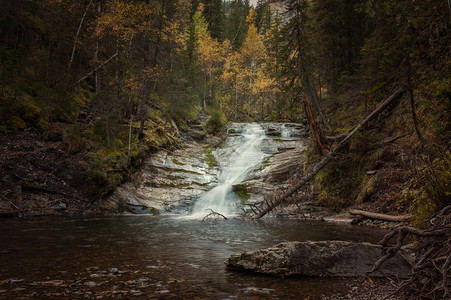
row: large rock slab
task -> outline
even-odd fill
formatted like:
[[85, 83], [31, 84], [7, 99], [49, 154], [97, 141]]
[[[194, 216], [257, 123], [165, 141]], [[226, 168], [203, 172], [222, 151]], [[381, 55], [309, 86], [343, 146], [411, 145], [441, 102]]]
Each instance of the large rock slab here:
[[[135, 214], [152, 214], [185, 212], [196, 198], [216, 185], [219, 170], [216, 161], [207, 144], [200, 144], [194, 141], [186, 141], [185, 148], [173, 151], [161, 150], [148, 157], [142, 169], [133, 175], [133, 180], [125, 183], [118, 187], [113, 194], [106, 199], [98, 203], [97, 209], [101, 211], [128, 212]], [[210, 137], [211, 142], [216, 141]]]
[[[370, 243], [357, 243], [342, 241], [322, 241], [318, 242], [287, 242], [276, 245], [275, 247], [246, 252], [233, 255], [225, 261], [226, 267], [283, 277], [296, 275], [329, 277], [340, 276], [350, 277], [361, 276], [365, 276], [372, 268], [374, 264], [381, 256], [381, 247]], [[395, 255], [384, 264], [381, 271], [388, 275], [403, 276], [407, 275], [411, 269], [411, 265], [400, 255]], [[372, 276], [380, 276], [383, 274], [373, 272]]]

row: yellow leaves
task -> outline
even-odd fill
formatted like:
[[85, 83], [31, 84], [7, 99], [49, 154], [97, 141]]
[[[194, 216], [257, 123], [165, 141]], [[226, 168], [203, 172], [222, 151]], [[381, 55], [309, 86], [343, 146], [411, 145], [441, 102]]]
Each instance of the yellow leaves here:
[[261, 63], [265, 56], [266, 50], [262, 40], [260, 38], [255, 25], [251, 24], [249, 27], [247, 36], [245, 40], [241, 49], [241, 53], [247, 65], [250, 66], [255, 65]]
[[246, 24], [247, 22], [248, 26], [254, 25], [255, 26], [256, 17], [256, 13], [254, 9], [252, 7], [249, 11], [249, 13], [246, 19]]
[[128, 39], [133, 35], [139, 32], [151, 31], [153, 29], [152, 22], [156, 18], [158, 11], [158, 7], [142, 2], [125, 2], [116, 0], [114, 1], [108, 2], [102, 13], [97, 19], [97, 24], [95, 32], [97, 37], [101, 37], [108, 33], [108, 32], [119, 35], [123, 39]]

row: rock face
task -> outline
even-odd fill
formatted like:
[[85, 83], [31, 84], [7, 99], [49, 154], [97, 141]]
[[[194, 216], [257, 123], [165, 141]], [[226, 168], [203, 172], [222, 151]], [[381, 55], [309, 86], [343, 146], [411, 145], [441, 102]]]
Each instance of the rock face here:
[[[102, 211], [129, 212], [135, 214], [144, 214], [175, 213], [187, 211], [202, 193], [211, 189], [217, 184], [221, 167], [235, 151], [237, 144], [242, 143], [243, 139], [241, 135], [245, 129], [246, 123], [231, 123], [228, 128], [228, 138], [224, 143], [218, 138], [207, 136], [193, 136], [193, 132], [199, 131], [197, 127], [186, 134], [191, 137], [186, 139], [184, 148], [171, 152], [164, 150], [159, 151], [147, 159], [142, 169], [134, 175], [132, 181], [122, 184], [107, 200], [98, 203], [98, 210]], [[307, 144], [305, 137], [305, 129], [302, 125], [287, 123], [265, 123], [260, 124], [266, 133], [260, 147], [265, 156], [260, 165], [250, 172], [240, 185], [234, 187], [234, 191], [240, 199], [243, 210], [251, 212], [246, 203], [257, 203], [263, 200], [264, 196], [270, 194], [279, 187], [285, 184], [292, 175], [302, 169], [304, 164], [303, 154]], [[219, 143], [223, 145], [218, 148]]]
[[[372, 268], [374, 264], [381, 256], [381, 250], [380, 246], [367, 243], [357, 243], [342, 241], [323, 241], [319, 242], [287, 242], [279, 244], [272, 248], [256, 250], [233, 255], [225, 261], [226, 267], [283, 277], [296, 275], [329, 277], [340, 276], [365, 276]], [[382, 267], [381, 271], [388, 275], [403, 276], [410, 272], [411, 266], [402, 256], [396, 255], [386, 262]], [[381, 273], [373, 273], [372, 276], [381, 276]]]
[[107, 199], [99, 204], [99, 209], [108, 211], [129, 212], [135, 214], [157, 214], [167, 212], [176, 212], [180, 210], [186, 210], [200, 194], [210, 189], [216, 184], [218, 169], [216, 161], [205, 144], [199, 144], [194, 141], [187, 141], [185, 148], [170, 152], [164, 150], [160, 151], [148, 158], [142, 170], [136, 173], [133, 180], [122, 185]]

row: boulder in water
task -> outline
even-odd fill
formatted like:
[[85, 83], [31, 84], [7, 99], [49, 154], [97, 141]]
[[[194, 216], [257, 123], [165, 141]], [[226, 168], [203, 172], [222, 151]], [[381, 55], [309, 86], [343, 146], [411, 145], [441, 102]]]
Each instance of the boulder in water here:
[[[276, 245], [275, 247], [246, 252], [233, 255], [225, 261], [226, 267], [283, 277], [296, 275], [329, 277], [342, 276], [365, 276], [372, 268], [374, 264], [381, 256], [381, 247], [370, 243], [358, 243], [342, 241], [321, 241], [317, 242], [286, 242]], [[384, 264], [381, 270], [385, 275], [405, 276], [411, 271], [411, 265], [400, 255], [395, 255]], [[373, 273], [372, 276], [381, 276], [380, 273]]]

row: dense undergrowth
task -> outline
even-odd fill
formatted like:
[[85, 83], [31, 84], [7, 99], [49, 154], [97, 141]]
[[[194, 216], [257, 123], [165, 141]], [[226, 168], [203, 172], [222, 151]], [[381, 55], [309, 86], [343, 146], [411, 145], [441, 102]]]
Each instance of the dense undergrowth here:
[[[406, 95], [387, 112], [379, 117], [350, 140], [348, 152], [341, 155], [321, 171], [316, 180], [316, 187], [318, 191], [318, 204], [329, 207], [338, 212], [352, 205], [363, 205], [380, 212], [398, 213], [412, 213], [416, 215], [415, 224], [422, 226], [432, 215], [445, 206], [450, 204], [451, 199], [450, 154], [450, 128], [449, 115], [451, 111], [449, 92], [449, 85], [444, 84], [450, 80], [444, 72], [447, 67], [434, 73], [438, 79], [421, 83], [414, 92], [416, 96], [416, 107], [420, 128], [424, 143], [417, 136], [412, 118], [408, 95]], [[360, 121], [354, 116], [359, 115], [362, 120], [369, 111], [362, 102], [353, 102], [347, 114], [339, 113], [328, 113], [335, 134], [345, 133]], [[308, 151], [308, 160], [312, 163], [319, 159], [313, 148]], [[325, 109], [329, 108], [326, 102]]]

